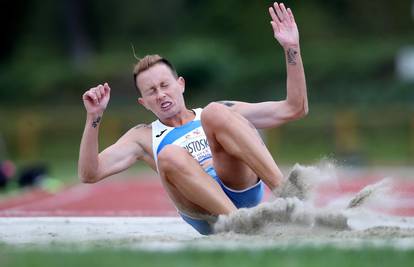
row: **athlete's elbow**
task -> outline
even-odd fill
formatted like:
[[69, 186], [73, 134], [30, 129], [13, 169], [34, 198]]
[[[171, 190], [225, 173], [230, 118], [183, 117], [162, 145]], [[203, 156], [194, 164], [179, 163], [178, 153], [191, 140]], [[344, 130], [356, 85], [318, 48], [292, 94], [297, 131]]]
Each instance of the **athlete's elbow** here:
[[305, 100], [304, 101], [302, 106], [303, 112], [303, 117], [307, 116], [309, 112], [309, 107], [307, 99]]
[[309, 109], [307, 103], [304, 103], [301, 105], [296, 106], [296, 108], [292, 109], [291, 118], [289, 119], [293, 120], [297, 120], [303, 118], [307, 116], [309, 112]]
[[99, 179], [97, 175], [94, 173], [89, 173], [79, 170], [78, 173], [79, 180], [83, 183], [90, 184], [96, 183]]
[[309, 112], [308, 105], [308, 103], [306, 99], [296, 100], [294, 101], [290, 99], [285, 100], [284, 116], [287, 121], [297, 120], [302, 118], [306, 116]]
[[309, 112], [309, 109], [307, 103], [306, 106], [305, 104], [299, 113], [299, 118], [302, 118], [307, 116]]
[[88, 177], [80, 176], [80, 181], [83, 183], [88, 184], [92, 184], [97, 182], [99, 180], [92, 177]]
[[308, 111], [304, 109], [291, 109], [290, 111], [286, 113], [284, 118], [286, 122], [290, 121], [293, 121], [298, 120], [306, 116]]
[[80, 175], [78, 174], [79, 179], [81, 183], [90, 184], [94, 183], [96, 182], [96, 178], [95, 180], [94, 178], [90, 176]]

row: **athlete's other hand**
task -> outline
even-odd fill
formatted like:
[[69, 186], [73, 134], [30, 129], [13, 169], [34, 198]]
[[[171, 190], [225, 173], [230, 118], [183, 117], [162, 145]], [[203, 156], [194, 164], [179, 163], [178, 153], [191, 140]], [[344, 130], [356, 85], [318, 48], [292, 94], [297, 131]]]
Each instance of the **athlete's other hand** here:
[[299, 35], [298, 28], [295, 21], [293, 14], [290, 8], [286, 8], [284, 4], [275, 2], [273, 6], [269, 8], [269, 12], [272, 19], [271, 23], [273, 30], [275, 39], [281, 44], [281, 46], [285, 48], [293, 46], [299, 46]]
[[107, 82], [103, 85], [99, 85], [90, 89], [84, 93], [82, 97], [85, 108], [88, 114], [97, 114], [102, 115], [106, 108], [110, 98], [110, 88]]

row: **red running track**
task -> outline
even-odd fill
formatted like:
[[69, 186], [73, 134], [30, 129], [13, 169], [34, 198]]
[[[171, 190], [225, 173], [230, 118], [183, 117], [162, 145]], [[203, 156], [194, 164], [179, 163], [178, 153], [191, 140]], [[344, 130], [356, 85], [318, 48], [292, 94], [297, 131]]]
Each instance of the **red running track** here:
[[[147, 179], [111, 180], [93, 184], [80, 184], [69, 187], [57, 193], [49, 193], [40, 189], [34, 189], [17, 196], [7, 198], [0, 201], [0, 217], [60, 216], [177, 216], [177, 212], [162, 187], [158, 179], [151, 177]], [[363, 179], [355, 179], [343, 181], [339, 184], [326, 184], [320, 187], [315, 202], [319, 205], [326, 205], [333, 200], [343, 197], [349, 198], [365, 186], [377, 180], [374, 176]], [[385, 207], [381, 210], [389, 214], [404, 216], [414, 216], [414, 181], [399, 181], [393, 187], [393, 205]], [[265, 199], [270, 195], [267, 191]]]
[[29, 216], [172, 216], [176, 215], [176, 210], [168, 198], [159, 181], [154, 179], [148, 180], [131, 180], [107, 181], [95, 184], [80, 184], [65, 189], [55, 194], [49, 193], [39, 189], [26, 192], [21, 195], [0, 202], [0, 216], [4, 217], [15, 216], [20, 216], [24, 217]]

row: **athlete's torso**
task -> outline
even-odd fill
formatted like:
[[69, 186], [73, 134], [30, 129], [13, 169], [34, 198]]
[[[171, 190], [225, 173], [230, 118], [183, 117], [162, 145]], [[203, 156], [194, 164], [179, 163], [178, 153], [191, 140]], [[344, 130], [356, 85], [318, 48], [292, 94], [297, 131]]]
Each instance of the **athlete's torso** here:
[[205, 165], [206, 163], [211, 161], [212, 155], [206, 136], [202, 127], [200, 118], [202, 110], [202, 108], [194, 109], [195, 115], [195, 119], [179, 127], [168, 127], [158, 120], [155, 121], [151, 124], [152, 128], [152, 150], [155, 162], [157, 163], [158, 155], [165, 146], [171, 144], [177, 145], [186, 149], [200, 165]]

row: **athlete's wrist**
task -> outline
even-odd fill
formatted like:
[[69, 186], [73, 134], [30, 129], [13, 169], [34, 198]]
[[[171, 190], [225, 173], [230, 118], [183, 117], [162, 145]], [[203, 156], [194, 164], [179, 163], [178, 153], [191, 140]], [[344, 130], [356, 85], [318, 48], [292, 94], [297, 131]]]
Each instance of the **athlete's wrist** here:
[[300, 47], [299, 43], [295, 44], [296, 43], [292, 43], [290, 44], [286, 44], [282, 46], [285, 51], [288, 51], [290, 49], [295, 49], [296, 51], [300, 51]]
[[93, 128], [97, 128], [99, 125], [102, 119], [103, 113], [88, 113], [87, 116], [86, 124], [92, 126]]

